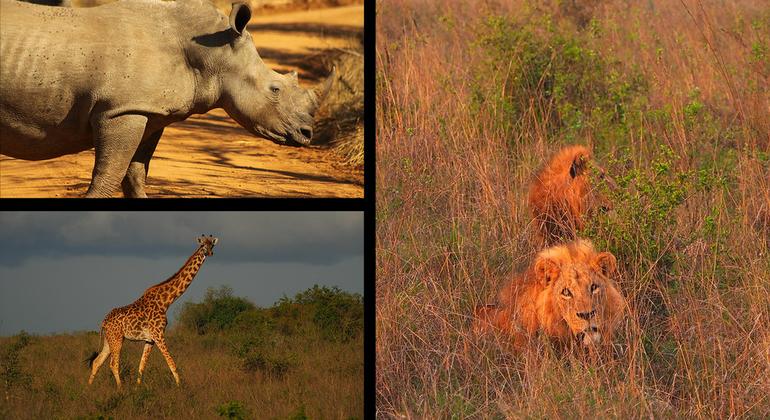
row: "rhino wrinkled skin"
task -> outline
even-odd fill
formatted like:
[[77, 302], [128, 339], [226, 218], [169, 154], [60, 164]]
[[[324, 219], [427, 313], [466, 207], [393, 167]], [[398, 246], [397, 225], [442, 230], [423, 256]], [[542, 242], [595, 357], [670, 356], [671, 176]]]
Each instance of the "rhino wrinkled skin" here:
[[299, 88], [296, 72], [282, 75], [269, 69], [261, 59], [246, 28], [252, 13], [246, 5], [234, 2], [229, 18], [221, 14], [206, 0], [124, 0], [92, 8], [67, 8], [43, 6], [10, 0], [0, 0], [0, 154], [24, 160], [44, 160], [95, 148], [95, 160], [91, 183], [85, 197], [109, 197], [121, 185], [125, 197], [146, 197], [144, 187], [150, 160], [165, 126], [220, 107], [249, 132], [280, 144], [308, 145], [312, 136], [313, 114], [330, 87], [335, 71], [322, 83], [312, 89]]

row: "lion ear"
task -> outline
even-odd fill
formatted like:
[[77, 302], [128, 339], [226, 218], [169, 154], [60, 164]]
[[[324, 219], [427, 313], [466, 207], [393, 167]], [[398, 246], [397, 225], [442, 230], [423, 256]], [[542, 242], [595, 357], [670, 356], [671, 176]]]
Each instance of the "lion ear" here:
[[596, 257], [596, 263], [601, 270], [603, 275], [607, 277], [614, 273], [617, 267], [616, 257], [612, 253], [608, 252], [600, 252]]
[[557, 263], [552, 259], [545, 257], [538, 257], [535, 263], [535, 272], [537, 280], [541, 283], [543, 287], [547, 287], [549, 284], [557, 279], [560, 273], [560, 269]]
[[574, 159], [570, 167], [570, 174], [571, 178], [575, 178], [580, 175], [584, 173], [587, 167], [588, 157], [582, 154], [578, 154]]

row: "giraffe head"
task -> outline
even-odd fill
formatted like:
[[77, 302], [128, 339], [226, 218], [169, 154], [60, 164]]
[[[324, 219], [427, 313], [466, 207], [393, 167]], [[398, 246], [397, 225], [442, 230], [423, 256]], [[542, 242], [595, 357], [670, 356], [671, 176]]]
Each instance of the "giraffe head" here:
[[202, 235], [198, 238], [198, 242], [203, 249], [204, 255], [209, 256], [213, 255], [213, 247], [218, 243], [218, 238], [214, 237], [211, 235], [208, 236]]

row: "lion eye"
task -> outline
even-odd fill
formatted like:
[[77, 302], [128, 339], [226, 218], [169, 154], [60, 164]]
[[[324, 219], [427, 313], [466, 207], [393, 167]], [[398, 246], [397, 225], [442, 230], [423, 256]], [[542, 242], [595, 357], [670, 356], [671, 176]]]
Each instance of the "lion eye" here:
[[590, 286], [590, 290], [592, 294], [593, 293], [600, 288], [599, 287], [597, 284], [593, 284]]
[[561, 291], [561, 293], [562, 295], [568, 298], [572, 297], [572, 295], [569, 289], [565, 288]]

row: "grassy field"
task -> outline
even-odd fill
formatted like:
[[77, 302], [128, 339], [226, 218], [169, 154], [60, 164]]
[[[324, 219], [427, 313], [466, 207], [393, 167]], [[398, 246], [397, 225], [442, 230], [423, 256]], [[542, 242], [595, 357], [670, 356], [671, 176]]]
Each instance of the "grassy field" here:
[[107, 363], [100, 369], [92, 386], [86, 385], [90, 371], [83, 360], [99, 347], [99, 334], [95, 332], [41, 336], [25, 334], [0, 338], [0, 376], [3, 394], [0, 400], [0, 418], [24, 419], [87, 418], [273, 418], [286, 419], [331, 418], [342, 419], [363, 418], [363, 385], [362, 304], [359, 296], [322, 288], [304, 292], [293, 299], [285, 299], [268, 309], [256, 308], [247, 301], [232, 296], [225, 290], [211, 291], [204, 302], [188, 305], [181, 310], [178, 324], [167, 334], [167, 342], [181, 379], [181, 386], [177, 388], [162, 355], [155, 348], [150, 355], [141, 386], [135, 382], [143, 344], [125, 341], [121, 358], [121, 377], [125, 387], [118, 391]]
[[[761, 0], [717, 1], [571, 2], [446, 2], [392, 0], [377, 2], [377, 412], [383, 416], [446, 418], [500, 417], [763, 418], [770, 416], [770, 178], [770, 6]], [[470, 321], [474, 306], [492, 301], [504, 281], [527, 264], [537, 251], [530, 238], [530, 212], [525, 201], [530, 177], [549, 155], [565, 144], [587, 144], [620, 188], [599, 185], [613, 201], [613, 210], [591, 219], [581, 235], [618, 257], [618, 284], [631, 305], [612, 360], [591, 365], [574, 354], [560, 354], [545, 344], [519, 355], [510, 353], [504, 343], [472, 335]]]

